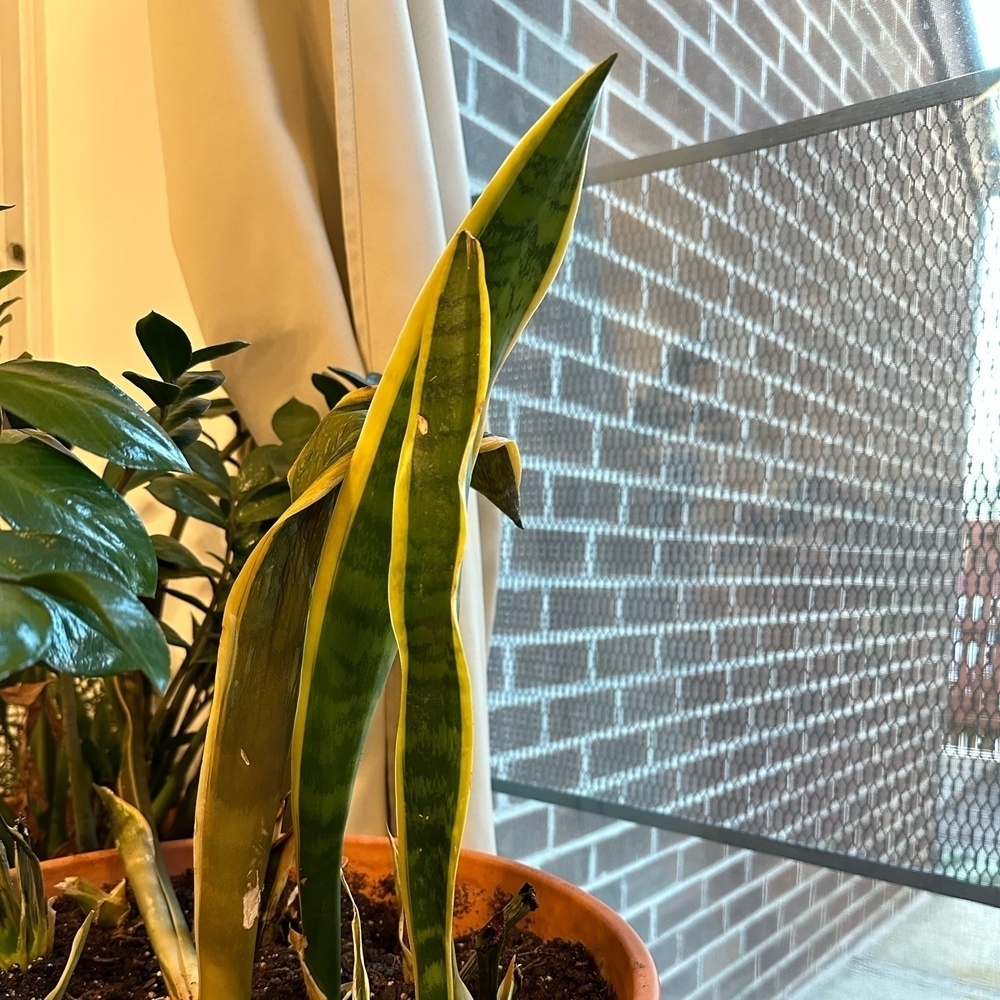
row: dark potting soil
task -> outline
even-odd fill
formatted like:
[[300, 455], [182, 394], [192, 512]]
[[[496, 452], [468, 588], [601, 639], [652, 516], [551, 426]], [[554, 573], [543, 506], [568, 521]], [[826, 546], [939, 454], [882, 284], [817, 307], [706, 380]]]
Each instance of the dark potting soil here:
[[[123, 926], [111, 932], [93, 926], [69, 987], [66, 1000], [165, 1000], [167, 995], [158, 966], [133, 902], [133, 910]], [[520, 1000], [617, 1000], [611, 987], [601, 978], [589, 953], [579, 944], [558, 940], [545, 942], [529, 932], [514, 931], [504, 951], [503, 970], [514, 952], [523, 977]], [[412, 985], [403, 982], [397, 935], [398, 911], [392, 901], [368, 898], [364, 883], [351, 883], [362, 918], [365, 956], [373, 1000], [412, 1000]], [[55, 904], [57, 918], [54, 949], [50, 955], [35, 962], [26, 974], [18, 970], [0, 973], [0, 1000], [42, 1000], [56, 983], [63, 968], [75, 933], [84, 919], [77, 905], [60, 897]], [[259, 951], [254, 969], [252, 997], [256, 1000], [307, 1000], [296, 954], [286, 944], [271, 944]], [[193, 910], [193, 880], [190, 872], [173, 880], [190, 922]], [[349, 982], [353, 960], [349, 921], [344, 921], [343, 980]], [[460, 940], [458, 947], [461, 962], [469, 944]], [[350, 913], [348, 901], [343, 900], [344, 913]], [[507, 899], [500, 896], [495, 902], [501, 907]], [[375, 895], [385, 897], [384, 884]], [[476, 983], [470, 982], [471, 991], [476, 995]]]

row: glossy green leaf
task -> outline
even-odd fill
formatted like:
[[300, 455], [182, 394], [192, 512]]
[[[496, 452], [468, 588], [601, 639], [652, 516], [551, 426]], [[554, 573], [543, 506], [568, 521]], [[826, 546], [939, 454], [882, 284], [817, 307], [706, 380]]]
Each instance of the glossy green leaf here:
[[85, 572], [113, 581], [120, 580], [116, 568], [100, 556], [76, 543], [69, 537], [48, 532], [8, 530], [0, 532], [0, 580], [23, 581], [39, 574], [61, 571]]
[[202, 397], [194, 397], [179, 401], [171, 406], [166, 413], [163, 426], [166, 431], [171, 432], [180, 428], [187, 423], [195, 421], [207, 411], [211, 405], [209, 400]]
[[0, 676], [7, 677], [42, 660], [50, 643], [52, 627], [52, 619], [47, 607], [18, 585], [0, 581]]
[[162, 694], [169, 677], [169, 652], [156, 620], [141, 603], [118, 583], [89, 572], [58, 570], [35, 573], [20, 577], [21, 584], [48, 596], [102, 635], [129, 658], [133, 669], [141, 670]]
[[212, 571], [206, 566], [185, 546], [179, 541], [169, 536], [158, 534], [151, 537], [158, 562], [186, 571], [193, 576], [202, 576], [209, 577], [213, 575]]
[[204, 490], [200, 489], [189, 481], [177, 478], [160, 478], [147, 485], [148, 492], [167, 507], [194, 518], [224, 528], [227, 524], [227, 519], [219, 507]]
[[272, 419], [272, 428], [281, 442], [299, 447], [303, 445], [319, 424], [319, 417], [315, 409], [293, 398], [281, 406], [275, 413]]
[[[327, 535], [316, 578], [304, 656], [293, 755], [293, 810], [300, 840], [300, 897], [311, 950], [309, 963], [322, 989], [331, 989], [339, 969], [339, 907], [329, 889], [329, 873], [338, 869], [351, 789], [364, 740], [395, 650], [387, 608], [391, 497], [424, 323], [432, 316], [455, 249], [451, 243], [420, 293], [369, 405], [367, 417]], [[481, 241], [491, 310], [491, 380], [554, 276], [566, 249], [581, 189], [589, 133], [599, 90], [612, 65], [610, 59], [580, 78], [517, 145], [471, 211], [463, 227]], [[358, 390], [341, 401], [362, 400], [365, 390]]]
[[173, 427], [169, 432], [169, 437], [173, 442], [182, 452], [201, 437], [202, 431], [200, 422], [196, 419], [186, 419], [178, 426]]
[[521, 465], [520, 454], [515, 441], [487, 434], [483, 439], [472, 473], [471, 487], [487, 498], [518, 527], [523, 527], [520, 516], [520, 497]]
[[[45, 663], [56, 671], [82, 677], [101, 677], [136, 669], [132, 659], [109, 640], [99, 628], [92, 623], [93, 615], [87, 609], [77, 605], [72, 607], [35, 588], [23, 587], [24, 592], [47, 609], [51, 619], [50, 643], [45, 653]], [[0, 674], [0, 680], [6, 679], [7, 674]]]
[[334, 461], [353, 451], [364, 423], [365, 411], [342, 410], [334, 409], [324, 417], [300, 452], [288, 475], [288, 481], [293, 498], [300, 496], [317, 477]]
[[191, 358], [190, 367], [236, 353], [248, 347], [249, 343], [245, 341], [231, 341], [223, 343], [204, 347], [194, 351]]
[[180, 326], [154, 311], [152, 311], [136, 323], [135, 332], [144, 352], [161, 378], [167, 383], [176, 383], [179, 377], [189, 368], [193, 361], [192, 349], [189, 338]]
[[123, 376], [143, 391], [156, 406], [163, 408], [174, 402], [180, 394], [180, 390], [176, 385], [156, 380], [132, 371], [124, 371]]
[[211, 485], [217, 495], [229, 498], [231, 494], [231, 483], [229, 473], [221, 457], [216, 449], [204, 441], [197, 441], [185, 449], [185, 455], [193, 472]]
[[92, 369], [55, 362], [18, 359], [0, 365], [0, 407], [10, 410], [36, 427], [95, 454], [105, 457], [125, 467], [153, 471], [164, 470], [187, 471], [187, 463], [176, 446], [156, 423], [128, 396]]
[[106, 788], [98, 787], [97, 791], [110, 819], [116, 844], [123, 861], [126, 873], [172, 1000], [198, 1000], [199, 996], [210, 997], [210, 993], [199, 994], [197, 964], [193, 941], [153, 832], [140, 812]]
[[0, 439], [0, 516], [15, 529], [44, 531], [60, 535], [96, 555], [116, 569], [122, 582], [137, 594], [152, 595], [156, 585], [156, 559], [146, 531], [137, 513], [119, 494], [74, 458], [31, 437], [5, 435]]
[[401, 450], [393, 503], [392, 544], [389, 577], [389, 605], [401, 666], [401, 707], [397, 741], [397, 837], [402, 865], [407, 926], [411, 942], [417, 996], [451, 1000], [452, 952], [452, 917], [458, 857], [468, 805], [472, 771], [472, 708], [469, 672], [459, 632], [457, 590], [467, 531], [466, 494], [488, 387], [490, 346], [489, 305], [483, 261], [476, 240], [462, 233], [456, 252], [456, 261], [442, 295], [432, 330], [426, 331], [421, 345], [408, 423]]
[[179, 398], [183, 400], [211, 393], [225, 383], [225, 375], [220, 371], [213, 370], [209, 371], [199, 371], [189, 372], [180, 377], [177, 384], [180, 390]]

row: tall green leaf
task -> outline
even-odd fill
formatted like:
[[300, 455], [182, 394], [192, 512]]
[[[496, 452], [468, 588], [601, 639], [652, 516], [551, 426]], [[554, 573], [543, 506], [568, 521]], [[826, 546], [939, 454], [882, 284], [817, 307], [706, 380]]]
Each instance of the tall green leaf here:
[[8, 409], [32, 425], [95, 454], [105, 457], [125, 467], [153, 471], [189, 471], [184, 456], [165, 433], [133, 400], [91, 368], [73, 366], [59, 362], [18, 359], [0, 365], [0, 408]]
[[310, 587], [322, 539], [347, 463], [327, 471], [283, 516], [255, 547], [234, 586], [226, 606], [211, 715], [199, 790], [195, 832], [196, 930], [203, 997], [248, 998], [256, 932], [257, 906], [268, 862], [273, 825], [283, 791]]
[[144, 352], [164, 382], [176, 383], [178, 379], [192, 364], [192, 349], [190, 341], [183, 329], [172, 321], [154, 311], [152, 311], [136, 323], [135, 332]]
[[0, 436], [0, 517], [14, 528], [48, 532], [70, 539], [82, 550], [88, 550], [115, 569], [121, 582], [139, 595], [152, 595], [157, 579], [156, 557], [139, 515], [119, 494], [73, 457], [37, 440], [14, 433]]
[[466, 496], [489, 377], [489, 307], [482, 256], [474, 239], [463, 233], [459, 237], [456, 259], [431, 329], [425, 332], [420, 351], [406, 433], [403, 440], [394, 495], [389, 590], [390, 613], [400, 656], [402, 687], [397, 756], [397, 825], [404, 886], [402, 891], [413, 956], [417, 996], [424, 1000], [452, 1000], [452, 917], [458, 857], [467, 811], [472, 771], [472, 713], [470, 677], [459, 631], [457, 589], [467, 530]]
[[[339, 906], [328, 879], [339, 867], [351, 791], [363, 743], [396, 648], [390, 625], [387, 601], [392, 493], [404, 429], [408, 420], [415, 368], [424, 325], [433, 313], [456, 247], [453, 240], [419, 295], [376, 390], [327, 534], [316, 578], [307, 634], [293, 750], [293, 809], [300, 846], [301, 903], [310, 947], [310, 965], [321, 988], [335, 990], [339, 966]], [[584, 75], [553, 106], [515, 148], [468, 215], [463, 227], [480, 240], [490, 300], [491, 380], [552, 279], [565, 252], [580, 193], [590, 127], [599, 90], [614, 60], [608, 60]]]

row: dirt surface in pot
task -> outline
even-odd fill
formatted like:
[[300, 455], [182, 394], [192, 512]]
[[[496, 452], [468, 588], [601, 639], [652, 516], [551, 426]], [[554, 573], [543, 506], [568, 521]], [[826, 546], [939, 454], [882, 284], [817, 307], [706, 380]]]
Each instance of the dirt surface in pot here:
[[[122, 927], [110, 932], [93, 927], [69, 988], [66, 1000], [165, 1000], [166, 993], [159, 969], [133, 902], [133, 911]], [[545, 942], [530, 933], [515, 932], [505, 951], [504, 969], [514, 951], [524, 978], [519, 1000], [616, 1000], [613, 989], [601, 978], [589, 953], [580, 945], [558, 940]], [[391, 897], [391, 879], [374, 886], [350, 880], [362, 916], [365, 956], [373, 1000], [412, 1000], [412, 985], [403, 982], [397, 937], [398, 911]], [[76, 905], [60, 897], [55, 904], [57, 915], [55, 942], [52, 954], [35, 962], [26, 974], [15, 970], [0, 974], [0, 1000], [42, 1000], [57, 982], [83, 914]], [[297, 956], [286, 944], [266, 945], [257, 956], [253, 978], [253, 1000], [307, 1000]], [[193, 882], [191, 872], [173, 879], [182, 905], [191, 921], [193, 909]], [[353, 959], [349, 920], [344, 922], [343, 979], [349, 982]], [[460, 940], [458, 947], [461, 961], [469, 944]], [[346, 897], [342, 903], [346, 915], [350, 910]], [[470, 989], [476, 996], [475, 972]]]

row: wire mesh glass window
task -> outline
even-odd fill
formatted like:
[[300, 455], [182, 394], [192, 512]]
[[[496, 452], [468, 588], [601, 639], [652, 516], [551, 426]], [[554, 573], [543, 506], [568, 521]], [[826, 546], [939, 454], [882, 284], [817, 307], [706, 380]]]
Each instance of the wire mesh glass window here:
[[1000, 518], [1000, 192], [997, 180], [996, 96], [977, 96], [994, 79], [981, 75], [898, 108], [857, 109], [817, 133], [710, 156], [683, 153], [678, 164], [588, 186], [567, 263], [497, 389], [492, 428], [519, 441], [524, 459], [525, 531], [506, 535], [490, 686], [496, 787], [517, 794], [564, 797], [753, 846], [782, 844], [812, 860], [991, 899], [1000, 874], [1000, 686], [997, 682], [1000, 573], [995, 528]]

